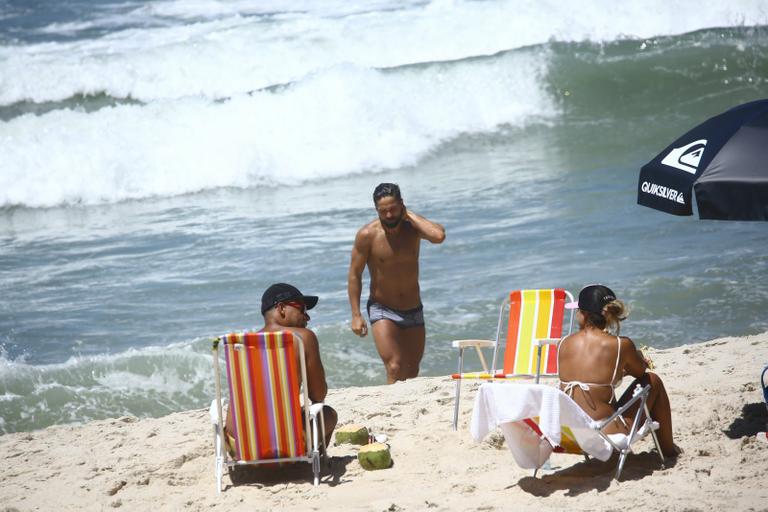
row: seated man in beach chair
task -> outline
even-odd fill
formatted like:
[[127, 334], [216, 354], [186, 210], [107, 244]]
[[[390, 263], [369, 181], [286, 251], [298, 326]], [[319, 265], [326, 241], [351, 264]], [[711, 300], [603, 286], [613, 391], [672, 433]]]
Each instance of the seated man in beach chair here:
[[[294, 286], [284, 283], [277, 283], [270, 286], [263, 294], [261, 304], [261, 311], [264, 318], [264, 326], [257, 332], [290, 331], [300, 336], [303, 342], [305, 355], [307, 380], [306, 385], [311, 403], [323, 402], [326, 396], [328, 387], [326, 382], [324, 368], [320, 357], [319, 342], [314, 332], [306, 327], [310, 317], [306, 311], [316, 306], [318, 300], [318, 296], [305, 296]], [[325, 446], [329, 445], [338, 418], [335, 410], [326, 404], [323, 409], [325, 440]], [[234, 440], [225, 427], [228, 446], [234, 446]], [[230, 408], [227, 413], [226, 425], [232, 425], [232, 412]]]

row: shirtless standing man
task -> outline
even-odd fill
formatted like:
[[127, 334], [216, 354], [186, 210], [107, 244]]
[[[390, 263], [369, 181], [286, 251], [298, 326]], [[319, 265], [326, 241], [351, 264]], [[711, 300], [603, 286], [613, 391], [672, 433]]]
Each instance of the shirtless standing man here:
[[385, 365], [388, 384], [417, 376], [425, 345], [425, 330], [418, 278], [419, 272], [418, 260], [421, 238], [436, 244], [442, 243], [445, 238], [445, 228], [407, 209], [403, 202], [398, 184], [382, 183], [374, 189], [373, 200], [379, 217], [360, 229], [355, 238], [348, 276], [348, 295], [352, 313], [351, 330], [360, 337], [367, 336], [368, 328], [359, 308], [362, 288], [362, 273], [367, 264], [370, 277], [370, 290], [367, 308], [377, 350]]

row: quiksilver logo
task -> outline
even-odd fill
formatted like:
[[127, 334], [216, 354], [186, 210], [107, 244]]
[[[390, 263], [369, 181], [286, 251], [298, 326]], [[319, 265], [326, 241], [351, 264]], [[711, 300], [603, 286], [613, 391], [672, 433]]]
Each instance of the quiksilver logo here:
[[659, 197], [673, 201], [680, 204], [685, 204], [683, 193], [669, 187], [663, 186], [645, 181], [641, 186], [642, 191]]
[[668, 166], [693, 174], [696, 173], [707, 143], [707, 139], [700, 139], [679, 148], [674, 148], [662, 159], [661, 163]]

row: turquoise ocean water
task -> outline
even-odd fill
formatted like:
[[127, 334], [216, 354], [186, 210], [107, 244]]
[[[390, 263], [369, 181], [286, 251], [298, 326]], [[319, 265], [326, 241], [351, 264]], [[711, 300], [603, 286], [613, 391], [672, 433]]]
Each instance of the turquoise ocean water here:
[[322, 298], [312, 316], [331, 387], [383, 384], [383, 369], [370, 337], [358, 340], [350, 331], [345, 279], [355, 230], [374, 216], [370, 193], [382, 180], [400, 183], [407, 207], [445, 225], [448, 236], [443, 246], [422, 246], [421, 284], [428, 332], [422, 375], [446, 375], [455, 369], [450, 339], [493, 336], [499, 301], [512, 288], [562, 286], [576, 293], [584, 283], [605, 282], [633, 307], [622, 333], [659, 348], [768, 330], [768, 225], [676, 218], [635, 205], [638, 169], [681, 132], [733, 105], [768, 96], [768, 8], [764, 2], [580, 2], [577, 7], [542, 1], [249, 1], [0, 1], [0, 433], [121, 415], [154, 416], [206, 405], [214, 394], [209, 339], [226, 331], [260, 326], [259, 295], [270, 282], [287, 281]]

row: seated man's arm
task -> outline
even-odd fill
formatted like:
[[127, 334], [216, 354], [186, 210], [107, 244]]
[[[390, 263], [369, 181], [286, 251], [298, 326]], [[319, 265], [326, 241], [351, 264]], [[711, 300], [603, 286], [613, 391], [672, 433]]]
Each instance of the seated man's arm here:
[[305, 353], [307, 377], [307, 387], [310, 400], [314, 403], [319, 402], [323, 402], [327, 393], [327, 386], [324, 369], [320, 356], [319, 345], [316, 335], [310, 329], [302, 329], [300, 334], [303, 340]]

